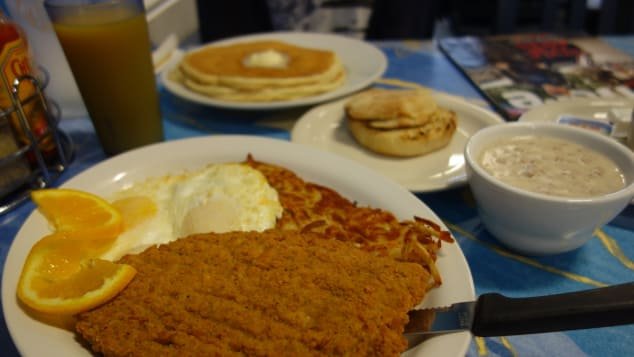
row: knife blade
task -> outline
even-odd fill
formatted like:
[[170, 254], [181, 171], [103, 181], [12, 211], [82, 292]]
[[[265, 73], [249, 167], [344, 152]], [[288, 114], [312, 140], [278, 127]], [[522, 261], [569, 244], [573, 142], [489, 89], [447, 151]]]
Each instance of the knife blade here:
[[[456, 303], [448, 307], [409, 311], [409, 321], [405, 328], [404, 334], [409, 338], [413, 335], [431, 335], [462, 331], [469, 331], [475, 336], [503, 336], [549, 332], [602, 327], [634, 323], [634, 282], [606, 287], [553, 295], [519, 298], [507, 297], [497, 293], [489, 293], [481, 295], [475, 301]], [[430, 309], [435, 316], [429, 327]]]

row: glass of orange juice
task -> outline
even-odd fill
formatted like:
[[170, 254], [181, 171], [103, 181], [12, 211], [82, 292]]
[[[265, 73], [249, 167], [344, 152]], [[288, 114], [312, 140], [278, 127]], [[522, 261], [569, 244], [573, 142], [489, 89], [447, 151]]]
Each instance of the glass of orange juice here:
[[160, 112], [158, 91], [151, 56], [151, 48], [143, 1], [139, 0], [45, 0], [44, 4], [77, 84], [100, 141], [106, 153], [112, 155], [137, 147], [163, 140], [163, 130]]

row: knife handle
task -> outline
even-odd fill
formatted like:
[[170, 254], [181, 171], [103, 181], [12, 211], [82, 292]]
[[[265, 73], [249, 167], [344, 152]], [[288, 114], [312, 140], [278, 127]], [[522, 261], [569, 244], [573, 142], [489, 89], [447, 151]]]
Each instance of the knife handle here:
[[576, 292], [536, 297], [522, 298], [511, 298], [495, 293], [482, 294], [477, 300], [471, 332], [476, 336], [503, 336], [580, 329], [610, 326], [634, 323], [634, 282], [606, 287]]

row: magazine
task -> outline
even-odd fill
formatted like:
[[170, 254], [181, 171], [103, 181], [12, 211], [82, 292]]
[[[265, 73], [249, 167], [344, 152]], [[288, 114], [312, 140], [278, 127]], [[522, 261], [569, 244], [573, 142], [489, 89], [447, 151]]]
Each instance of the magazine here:
[[517, 120], [527, 110], [547, 102], [577, 97], [608, 98], [623, 97], [634, 98], [634, 58], [595, 37], [563, 37], [550, 34], [525, 34], [489, 37], [453, 37], [440, 40], [439, 47], [457, 67], [461, 69], [488, 99], [499, 113], [509, 121]]

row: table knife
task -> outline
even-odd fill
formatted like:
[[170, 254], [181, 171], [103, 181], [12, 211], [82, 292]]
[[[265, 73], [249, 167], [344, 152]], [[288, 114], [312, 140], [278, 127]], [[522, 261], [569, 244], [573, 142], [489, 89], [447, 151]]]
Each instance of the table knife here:
[[[518, 298], [507, 297], [497, 293], [489, 293], [479, 296], [475, 301], [456, 303], [448, 307], [417, 310], [409, 311], [409, 322], [406, 326], [404, 333], [408, 339], [413, 335], [429, 335], [461, 331], [469, 331], [475, 336], [505, 336], [602, 327], [634, 323], [634, 282], [606, 287], [567, 293], [534, 297]], [[429, 328], [430, 309], [436, 317]]]

